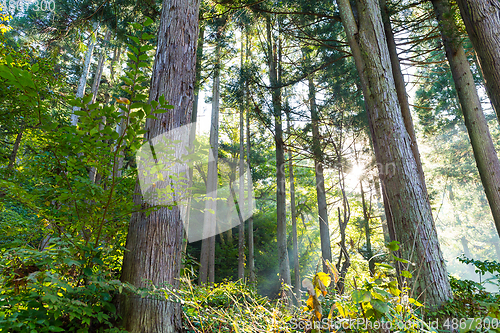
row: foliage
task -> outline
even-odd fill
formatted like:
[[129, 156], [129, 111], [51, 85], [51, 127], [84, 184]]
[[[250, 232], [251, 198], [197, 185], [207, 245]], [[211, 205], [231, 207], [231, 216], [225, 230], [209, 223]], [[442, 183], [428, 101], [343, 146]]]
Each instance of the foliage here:
[[103, 332], [122, 332], [115, 327], [115, 322], [118, 318], [113, 301], [113, 294], [129, 287], [112, 277], [116, 275], [114, 264], [110, 266], [109, 259], [117, 255], [116, 253], [105, 253], [110, 249], [88, 249], [81, 243], [76, 245], [54, 237], [48, 247], [41, 251], [33, 248], [20, 246], [2, 251], [0, 263], [0, 282], [3, 286], [0, 298], [0, 332], [89, 332], [91, 328]]
[[292, 313], [280, 299], [273, 301], [261, 296], [252, 288], [247, 286], [241, 281], [234, 282], [225, 280], [221, 283], [208, 286], [198, 286], [193, 283], [189, 274], [181, 279], [181, 286], [176, 297], [183, 304], [184, 328], [189, 332], [271, 332], [279, 330], [283, 332], [291, 332], [288, 323], [292, 317]]
[[149, 104], [146, 93], [152, 46], [146, 44], [153, 36], [143, 32], [144, 27], [153, 23], [149, 18], [144, 24], [134, 23], [132, 27], [136, 33], [129, 36], [127, 70], [122, 78], [121, 95], [115, 97], [115, 102], [110, 104], [90, 103], [92, 95], [78, 99], [63, 97], [66, 109], [70, 106], [79, 117], [78, 127], [69, 125], [67, 116], [58, 118], [51, 115], [54, 94], [46, 94], [39, 82], [51, 81], [49, 67], [14, 57], [20, 52], [10, 49], [0, 57], [0, 77], [3, 81], [2, 91], [24, 104], [10, 121], [13, 126], [32, 117], [35, 124], [29, 134], [31, 142], [23, 141], [23, 146], [29, 148], [13, 169], [0, 169], [4, 177], [0, 182], [0, 196], [2, 200], [0, 219], [2, 253], [1, 264], [0, 332], [86, 332], [93, 331], [120, 332], [115, 323], [118, 318], [112, 296], [125, 290], [141, 292], [117, 280], [123, 255], [126, 226], [132, 211], [136, 209], [131, 200], [135, 176], [134, 165], [125, 161], [141, 145], [145, 118], [155, 118], [154, 113], [166, 112], [170, 107], [166, 102]]

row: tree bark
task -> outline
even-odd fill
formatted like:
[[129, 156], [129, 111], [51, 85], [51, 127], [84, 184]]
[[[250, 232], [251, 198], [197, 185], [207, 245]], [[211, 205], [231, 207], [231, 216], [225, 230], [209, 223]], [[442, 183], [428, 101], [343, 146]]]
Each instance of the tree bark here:
[[[309, 86], [309, 98], [311, 117], [312, 133], [313, 135], [312, 140], [313, 144], [312, 145], [314, 158], [315, 170], [316, 186], [319, 220], [322, 258], [324, 260], [332, 261], [329, 227], [328, 217], [327, 204], [324, 180], [323, 159], [323, 152], [321, 147], [319, 127], [319, 117], [316, 104], [316, 90], [312, 76], [309, 76], [308, 84]], [[323, 271], [326, 273], [330, 272], [325, 262], [323, 260]]]
[[[430, 205], [426, 199], [427, 195], [425, 186], [418, 174], [418, 167], [411, 148], [411, 141], [405, 127], [396, 91], [386, 39], [384, 33], [380, 7], [376, 0], [356, 0], [359, 17], [359, 30], [356, 23], [348, 0], [337, 0], [341, 17], [361, 81], [369, 118], [380, 177], [386, 192], [387, 200], [386, 212], [389, 211], [393, 218], [395, 235], [401, 243], [404, 259], [418, 261], [418, 269], [411, 284], [413, 298], [423, 295], [424, 301], [431, 307], [440, 305], [452, 297], [443, 257], [439, 245]], [[386, 171], [388, 166], [394, 166], [387, 175]]]
[[486, 89], [492, 105], [497, 115], [497, 119], [500, 124], [500, 3], [495, 0], [457, 0], [458, 5], [470, 39], [478, 56], [480, 66], [485, 82]]
[[411, 140], [411, 148], [418, 168], [419, 174], [422, 180], [422, 183], [425, 187], [425, 178], [418, 148], [417, 141], [412, 119], [408, 98], [406, 91], [404, 77], [402, 73], [395, 40], [390, 21], [390, 15], [386, 4], [386, 0], [380, 0], [381, 11], [388, 48], [391, 64], [392, 71], [394, 78], [397, 96], [400, 105], [405, 127]]
[[[87, 79], [89, 73], [91, 60], [95, 46], [95, 40], [93, 37], [93, 33], [97, 34], [99, 27], [99, 23], [95, 22], [93, 25], [93, 31], [91, 35], [90, 33], [89, 40], [87, 46], [87, 51], [84, 62], [82, 73], [80, 78], [79, 83], [75, 97], [77, 98], [81, 98], [84, 96]], [[71, 116], [71, 124], [75, 127], [78, 123], [79, 116], [74, 114], [75, 111], [80, 111], [80, 107], [73, 107], [73, 112]]]
[[458, 30], [454, 20], [453, 14], [448, 0], [433, 0], [432, 2], [439, 25], [448, 61], [449, 62], [458, 97], [473, 150], [476, 163], [485, 192], [488, 200], [498, 233], [500, 234], [500, 163], [498, 159], [484, 114], [482, 110], [481, 104], [473, 78], [471, 70], [458, 34]]
[[[147, 119], [145, 139], [149, 140], [161, 134], [190, 123], [191, 117], [195, 78], [196, 46], [198, 35], [198, 22], [199, 0], [164, 0], [158, 36], [158, 46], [153, 70], [150, 93], [150, 100], [158, 101], [161, 94], [174, 106], [173, 110], [157, 115], [157, 119]], [[130, 283], [136, 287], [147, 287], [147, 280], [156, 285], [167, 283], [174, 288], [178, 288], [179, 282], [183, 228], [181, 217], [181, 209], [178, 205], [171, 207], [162, 207], [148, 214], [143, 211], [133, 213], [130, 221], [125, 252], [123, 262], [121, 280]], [[119, 303], [120, 314], [124, 321], [124, 328], [131, 333], [147, 332], [170, 333], [182, 331], [181, 314], [181, 304], [164, 298], [153, 299], [130, 295]], [[133, 201], [144, 208], [148, 207], [137, 194]], [[136, 183], [135, 193], [139, 192], [139, 183]], [[179, 165], [179, 171], [184, 166]]]
[[[279, 279], [283, 284], [291, 285], [291, 280], [287, 244], [286, 211], [286, 192], [285, 185], [286, 179], [284, 169], [285, 169], [284, 148], [282, 123], [281, 90], [279, 87], [278, 74], [278, 56], [277, 43], [273, 40], [272, 36], [271, 17], [266, 15], [267, 49], [268, 62], [271, 88], [272, 102], [274, 114], [275, 131], [274, 135], [276, 151], [276, 182], [277, 190], [276, 194], [277, 200], [277, 239], [279, 267]], [[291, 300], [291, 295], [287, 292], [286, 297]]]

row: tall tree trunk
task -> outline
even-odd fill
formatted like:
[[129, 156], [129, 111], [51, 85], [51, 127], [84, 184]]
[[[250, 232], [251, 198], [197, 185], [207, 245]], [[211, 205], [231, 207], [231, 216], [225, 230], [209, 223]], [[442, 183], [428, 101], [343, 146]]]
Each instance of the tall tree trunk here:
[[[193, 109], [191, 117], [191, 122], [193, 125], [191, 128], [190, 139], [190, 143], [194, 143], [196, 135], [196, 125], [198, 113], [199, 93], [200, 87], [200, 83], [202, 68], [203, 49], [204, 39], [204, 33], [205, 31], [204, 24], [200, 24], [199, 29], [199, 35], [197, 45], [196, 68], [196, 79], [195, 83], [194, 92]], [[191, 216], [191, 196], [189, 199], [187, 215], [185, 223], [185, 230], [189, 230], [189, 224]], [[188, 241], [186, 233], [183, 242], [182, 251], [183, 255], [186, 255]], [[193, 168], [189, 168], [189, 178], [191, 182], [193, 178]]]
[[9, 158], [9, 163], [7, 169], [9, 170], [13, 170], [16, 160], [19, 148], [24, 132], [24, 124], [22, 124], [18, 134], [17, 134], [13, 147], [12, 151]]
[[[248, 259], [249, 279], [251, 284], [255, 286], [256, 280], [254, 262], [254, 243], [253, 220], [253, 215], [252, 213], [248, 221]], [[246, 133], [247, 155], [247, 163], [250, 171], [251, 165], [251, 159], [250, 154], [251, 150], [250, 133], [250, 113], [247, 109], [246, 120]], [[251, 174], [249, 171], [247, 182], [248, 201], [247, 203], [250, 211], [254, 210], [253, 209], [252, 194], [252, 187]], [[248, 97], [249, 90], [247, 85], [246, 89], [247, 93], [246, 97]]]
[[450, 4], [447, 0], [432, 0], [445, 48], [446, 54], [450, 67], [467, 129], [473, 150], [476, 163], [486, 195], [488, 200], [498, 233], [500, 234], [500, 163], [492, 141], [486, 119], [483, 113], [480, 100], [478, 95], [470, 67], [463, 48], [454, 19]]
[[[356, 1], [359, 17], [359, 29], [354, 19], [349, 0], [337, 0], [341, 17], [361, 81], [368, 112], [375, 152], [381, 180], [386, 192], [387, 200], [386, 212], [390, 212], [394, 223], [395, 235], [401, 243], [403, 255], [406, 259], [418, 261], [418, 269], [412, 282], [413, 297], [424, 296], [424, 301], [431, 307], [440, 305], [452, 297], [444, 261], [439, 245], [430, 205], [428, 201], [425, 186], [418, 174], [418, 167], [411, 148], [411, 141], [405, 127], [396, 91], [386, 39], [384, 33], [380, 7], [376, 0]], [[385, 175], [385, 168], [390, 165], [394, 166], [392, 173]]]
[[[300, 289], [301, 285], [300, 280], [300, 275], [298, 246], [297, 225], [296, 209], [295, 196], [295, 181], [293, 169], [293, 158], [291, 149], [288, 149], [289, 167], [290, 196], [291, 200], [290, 203], [292, 226], [293, 250], [294, 276], [294, 287], [296, 304], [300, 306], [301, 297], [301, 293]], [[287, 126], [288, 135], [290, 138], [291, 132], [290, 112], [287, 108]]]
[[[281, 88], [279, 88], [278, 73], [278, 44], [273, 40], [272, 35], [271, 19], [269, 15], [266, 17], [267, 47], [268, 62], [271, 87], [272, 101], [274, 114], [275, 130], [274, 136], [276, 149], [276, 181], [277, 191], [276, 195], [277, 199], [277, 239], [279, 267], [279, 279], [283, 284], [291, 285], [291, 280], [287, 244], [286, 211], [286, 195], [285, 184], [286, 180], [285, 173], [284, 145], [283, 138], [281, 100]], [[288, 291], [286, 296], [289, 300], [293, 299]]]
[[[322, 257], [323, 260], [333, 261], [332, 260], [329, 227], [326, 194], [324, 181], [323, 158], [323, 152], [321, 147], [319, 125], [319, 117], [316, 104], [316, 91], [312, 75], [308, 79], [309, 91], [309, 99], [311, 116], [312, 134], [313, 134], [312, 141], [313, 142], [312, 146], [314, 158], [316, 185], [317, 199], [319, 218], [320, 234]], [[323, 271], [327, 273], [329, 271], [325, 262], [323, 262]]]
[[[244, 99], [243, 95], [240, 102], [239, 111], [239, 131], [240, 129], [239, 137], [240, 141], [239, 146], [239, 194], [238, 205], [242, 215], [244, 211], [245, 203], [244, 193], [245, 191], [244, 168], [244, 110], [246, 106], [244, 103]], [[244, 267], [245, 263], [245, 228], [244, 221], [240, 221], [239, 230], [238, 255], [238, 279], [244, 279], [245, 275], [245, 271]], [[240, 71], [243, 72], [244, 58], [245, 52], [243, 38], [244, 40], [244, 33], [242, 30], [241, 39]], [[244, 93], [246, 93], [243, 88]]]
[[[93, 38], [93, 34], [97, 34], [99, 27], [99, 23], [95, 22], [93, 25], [93, 31], [91, 35], [90, 33], [89, 40], [87, 46], [87, 51], [84, 62], [82, 73], [80, 78], [78, 87], [77, 89], [76, 98], [81, 98], [84, 96], [87, 79], [89, 73], [91, 60], [95, 46], [95, 39]], [[71, 124], [75, 127], [78, 123], [79, 116], [73, 113], [76, 111], [80, 111], [80, 107], [73, 107], [73, 112], [71, 116]]]
[[500, 124], [500, 3], [495, 0], [457, 0], [458, 5], [470, 39], [478, 56], [481, 69], [485, 82], [486, 90], [495, 111], [497, 115], [497, 119]]
[[[215, 51], [215, 57], [216, 61], [215, 65], [212, 98], [212, 110], [210, 134], [210, 142], [211, 152], [209, 159], [207, 174], [207, 201], [205, 201], [204, 226], [204, 235], [215, 235], [217, 204], [217, 194], [218, 174], [217, 170], [218, 162], [218, 146], [219, 124], [220, 80], [220, 60], [221, 46], [220, 41], [224, 26], [220, 25], [217, 31], [217, 39]], [[209, 282], [214, 283], [215, 253], [215, 236], [207, 237], [203, 236], [200, 260], [200, 266], [199, 283], [205, 283]]]
[[[196, 46], [198, 35], [198, 22], [199, 0], [164, 0], [158, 36], [158, 45], [151, 82], [150, 100], [158, 101], [161, 95], [175, 107], [170, 112], [158, 114], [156, 119], [147, 119], [145, 139], [149, 140], [170, 130], [189, 124], [191, 120], [196, 61]], [[179, 287], [179, 282], [183, 228], [180, 206], [162, 207], [147, 214], [143, 211], [133, 213], [130, 221], [122, 269], [121, 280], [130, 283], [136, 287], [146, 287], [149, 280], [155, 285], [167, 283], [175, 288]], [[171, 333], [182, 331], [181, 312], [181, 303], [162, 298], [154, 299], [133, 295], [122, 299], [119, 306], [125, 329], [132, 333], [146, 332]], [[138, 194], [133, 201], [144, 208], [149, 207]], [[137, 182], [135, 193], [139, 192], [139, 186]], [[185, 166], [179, 165], [179, 171]]]
[[405, 127], [411, 140], [411, 148], [418, 168], [419, 174], [422, 180], [422, 183], [425, 187], [425, 179], [422, 165], [418, 148], [417, 141], [412, 119], [408, 98], [405, 85], [404, 77], [402, 73], [395, 40], [390, 21], [390, 15], [386, 4], [386, 0], [380, 0], [381, 11], [388, 48], [391, 64], [392, 71], [394, 78], [398, 100], [400, 105]]
[[110, 40], [111, 36], [111, 31], [109, 28], [106, 33], [104, 38], [101, 53], [98, 62], [91, 91], [93, 97], [92, 98], [91, 104], [95, 102], [97, 97], [98, 90], [99, 88], [102, 75], [104, 66], [104, 60], [107, 50], [108, 44]]

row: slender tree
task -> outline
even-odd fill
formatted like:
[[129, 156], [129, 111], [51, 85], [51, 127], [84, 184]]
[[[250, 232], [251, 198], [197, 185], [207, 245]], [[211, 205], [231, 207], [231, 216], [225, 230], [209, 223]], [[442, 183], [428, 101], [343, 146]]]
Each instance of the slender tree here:
[[[300, 289], [301, 285], [300, 281], [299, 260], [298, 247], [297, 224], [296, 208], [295, 195], [295, 180], [293, 166], [293, 159], [292, 150], [288, 149], [289, 174], [290, 190], [290, 204], [292, 227], [293, 258], [294, 270], [294, 285], [293, 283], [295, 294], [295, 303], [300, 306], [301, 297], [301, 293]], [[291, 137], [291, 131], [290, 112], [287, 106], [287, 128], [288, 136]]]
[[[158, 35], [158, 44], [150, 90], [150, 100], [158, 101], [162, 94], [175, 108], [169, 112], [158, 115], [157, 119], [147, 119], [145, 139], [149, 140], [165, 132], [190, 123], [194, 93], [196, 58], [196, 49], [198, 37], [198, 22], [199, 0], [182, 1], [178, 0], [164, 0], [163, 4]], [[178, 289], [179, 281], [183, 228], [180, 206], [162, 207], [147, 214], [143, 211], [133, 213], [129, 226], [125, 253], [123, 261], [121, 279], [137, 287], [145, 287], [149, 281], [156, 285], [167, 283]], [[147, 332], [170, 333], [182, 331], [181, 314], [181, 304], [165, 298], [155, 299], [133, 295], [120, 301], [120, 310], [124, 323], [124, 328], [131, 333]], [[138, 194], [134, 198], [135, 203], [144, 207], [148, 206]], [[139, 186], [137, 182], [135, 193], [139, 192]]]
[[[209, 159], [207, 174], [207, 201], [205, 201], [204, 226], [204, 230], [207, 230], [208, 234], [215, 235], [217, 204], [217, 195], [218, 173], [217, 169], [218, 163], [218, 150], [220, 99], [220, 71], [221, 59], [221, 39], [224, 27], [222, 20], [219, 20], [216, 33], [215, 62], [212, 97], [212, 109], [210, 135], [210, 142], [211, 152]], [[199, 279], [200, 283], [206, 283], [208, 277], [208, 282], [213, 283], [215, 278], [214, 270], [215, 268], [215, 236], [203, 237], [200, 259], [200, 270]]]
[[[93, 25], [93, 30], [89, 37], [89, 40], [87, 46], [87, 50], [83, 66], [82, 73], [80, 77], [79, 83], [76, 94], [76, 98], [82, 98], [84, 95], [88, 76], [90, 68], [90, 64], [95, 46], [95, 42], [96, 38], [94, 38], [94, 34], [97, 35], [99, 28], [99, 23], [95, 22]], [[74, 112], [79, 110], [78, 106], [73, 107], [73, 112], [71, 116], [71, 124], [75, 127], [78, 123], [78, 116]]]
[[[245, 97], [241, 95], [241, 99], [239, 102], [239, 170], [239, 196], [238, 203], [241, 213], [243, 213], [245, 205], [244, 192], [245, 194], [244, 163], [244, 129], [245, 131], [244, 122], [244, 117], [245, 107], [244, 103]], [[238, 279], [244, 279], [245, 275], [245, 227], [244, 223], [240, 223], [239, 227], [238, 258]], [[243, 73], [245, 50], [244, 44], [245, 34], [242, 30], [241, 39], [240, 62], [240, 72]], [[244, 95], [246, 93], [245, 89], [242, 89]]]
[[[279, 268], [279, 277], [281, 282], [291, 286], [291, 280], [287, 244], [286, 211], [286, 194], [285, 185], [286, 179], [285, 172], [284, 143], [283, 139], [282, 118], [281, 91], [278, 71], [279, 73], [280, 58], [279, 54], [281, 51], [279, 43], [279, 38], [273, 38], [272, 27], [272, 23], [270, 15], [266, 15], [267, 53], [271, 90], [273, 111], [275, 130], [274, 137], [276, 149], [276, 183], [277, 189], [276, 193], [277, 203], [277, 236]], [[292, 300], [291, 295], [287, 292], [287, 299]]]

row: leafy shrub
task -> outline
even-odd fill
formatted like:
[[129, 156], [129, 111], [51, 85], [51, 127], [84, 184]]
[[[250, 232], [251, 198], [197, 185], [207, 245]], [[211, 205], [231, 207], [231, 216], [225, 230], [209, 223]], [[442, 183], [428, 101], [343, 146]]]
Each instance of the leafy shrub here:
[[50, 245], [42, 251], [27, 247], [16, 247], [2, 252], [0, 262], [0, 282], [2, 286], [0, 298], [0, 332], [88, 332], [92, 330], [102, 332], [123, 332], [114, 327], [117, 316], [116, 310], [112, 302], [113, 294], [129, 287], [117, 280], [112, 280], [113, 274], [101, 258], [104, 254], [102, 250], [86, 248], [57, 239], [53, 239]]

